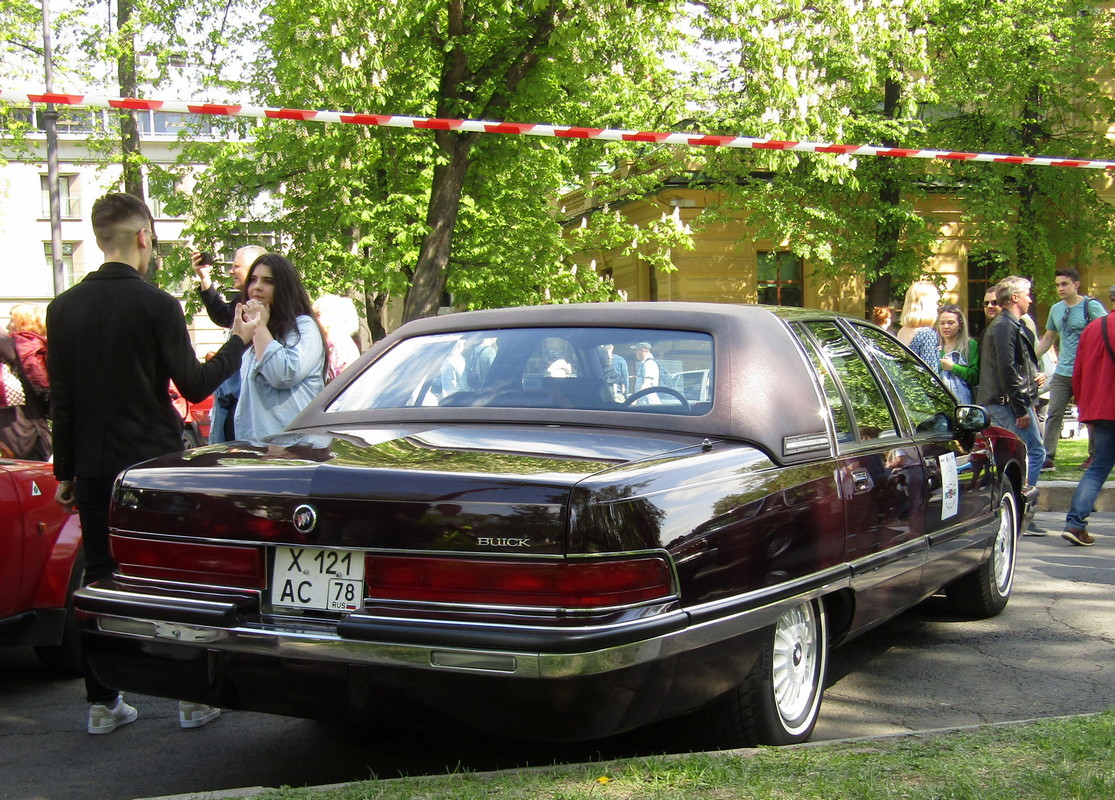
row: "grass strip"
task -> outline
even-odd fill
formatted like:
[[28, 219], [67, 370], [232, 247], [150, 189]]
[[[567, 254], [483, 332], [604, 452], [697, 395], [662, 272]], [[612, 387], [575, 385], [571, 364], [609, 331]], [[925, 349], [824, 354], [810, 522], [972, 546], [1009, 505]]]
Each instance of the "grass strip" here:
[[792, 748], [769, 748], [651, 757], [586, 764], [359, 782], [331, 788], [281, 789], [263, 793], [257, 800], [566, 800], [862, 800], [1112, 800], [1115, 796], [1115, 711], [1100, 714], [878, 739], [825, 743]]

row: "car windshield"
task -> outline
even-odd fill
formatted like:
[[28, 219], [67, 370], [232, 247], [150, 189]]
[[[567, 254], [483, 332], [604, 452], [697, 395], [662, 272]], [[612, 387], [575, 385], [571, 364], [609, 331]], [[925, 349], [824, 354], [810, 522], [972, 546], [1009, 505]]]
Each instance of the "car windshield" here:
[[610, 328], [525, 328], [444, 333], [403, 339], [373, 363], [327, 407], [329, 412], [426, 407], [485, 407], [613, 410], [700, 415], [709, 412], [713, 398], [713, 337], [696, 332]]

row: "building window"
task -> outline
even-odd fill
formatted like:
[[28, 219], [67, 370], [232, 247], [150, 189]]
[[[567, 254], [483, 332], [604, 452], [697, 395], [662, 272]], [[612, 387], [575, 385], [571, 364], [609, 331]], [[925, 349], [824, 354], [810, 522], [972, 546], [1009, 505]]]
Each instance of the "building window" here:
[[758, 256], [758, 303], [763, 304], [799, 307], [803, 307], [803, 262], [801, 257], [790, 252], [778, 251], [759, 251]]
[[[60, 213], [61, 218], [72, 219], [81, 219], [81, 208], [78, 190], [79, 182], [79, 175], [72, 175], [59, 175], [58, 180], [59, 185]], [[50, 192], [49, 175], [40, 175], [40, 181], [42, 204], [42, 218], [50, 219]]]
[[995, 251], [985, 251], [969, 255], [967, 262], [967, 285], [968, 301], [967, 318], [970, 335], [977, 337], [981, 335], [987, 324], [983, 306], [983, 299], [988, 289], [1000, 279], [1009, 274], [1009, 261], [1003, 253]]
[[[104, 131], [103, 116], [100, 110], [80, 108], [59, 108], [57, 112], [56, 131], [59, 135], [85, 136]], [[40, 130], [46, 131], [46, 122], [43, 115], [44, 109], [39, 109], [36, 116], [37, 120], [36, 127]]]
[[[81, 277], [75, 273], [75, 253], [78, 248], [78, 242], [62, 242], [62, 259], [64, 270], [64, 288], [71, 288]], [[44, 256], [49, 271], [53, 274], [53, 250], [51, 242], [44, 242]]]

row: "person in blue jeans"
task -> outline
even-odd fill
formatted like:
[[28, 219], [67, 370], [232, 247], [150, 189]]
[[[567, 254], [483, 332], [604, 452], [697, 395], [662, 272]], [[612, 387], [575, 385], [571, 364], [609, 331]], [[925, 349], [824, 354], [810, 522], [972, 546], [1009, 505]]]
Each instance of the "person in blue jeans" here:
[[1027, 446], [1028, 466], [1025, 493], [1028, 504], [1037, 499], [1036, 485], [1046, 456], [1040, 428], [1035, 411], [1038, 389], [1035, 337], [1021, 320], [1032, 304], [1030, 280], [1012, 275], [1001, 281], [996, 290], [1001, 310], [985, 332], [980, 353], [980, 377], [976, 402], [986, 407], [995, 424], [1015, 432]]
[[1075, 545], [1092, 546], [1095, 538], [1087, 531], [1087, 521], [1094, 507], [1095, 500], [1115, 465], [1115, 323], [1109, 323], [1109, 317], [1104, 316], [1087, 324], [1079, 339], [1072, 377], [1073, 394], [1076, 399], [1080, 421], [1089, 423], [1094, 446], [1094, 458], [1086, 470], [1073, 496], [1061, 537]]

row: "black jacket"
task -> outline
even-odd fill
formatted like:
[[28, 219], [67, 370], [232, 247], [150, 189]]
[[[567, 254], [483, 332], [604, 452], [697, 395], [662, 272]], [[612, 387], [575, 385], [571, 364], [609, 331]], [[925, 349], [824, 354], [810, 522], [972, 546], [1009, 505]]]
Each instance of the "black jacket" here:
[[111, 478], [132, 464], [182, 449], [181, 418], [171, 403], [168, 388], [172, 379], [183, 396], [194, 402], [204, 399], [239, 366], [244, 347], [240, 337], [231, 337], [210, 361], [200, 364], [191, 345], [179, 300], [148, 283], [129, 265], [110, 262], [53, 300], [46, 310], [49, 340], [48, 367], [50, 374], [55, 458], [54, 473], [60, 481], [77, 477]]
[[234, 300], [229, 301], [211, 284], [209, 288], [204, 290], [199, 288], [198, 291], [208, 316], [213, 323], [223, 328], [231, 328], [234, 320], [236, 303], [245, 301], [239, 292]]
[[1015, 419], [1025, 416], [1034, 405], [1037, 394], [1036, 376], [1038, 371], [1034, 340], [1033, 336], [1018, 316], [1005, 308], [992, 322], [984, 334], [980, 350], [980, 376], [976, 402], [981, 405], [1008, 405]]

